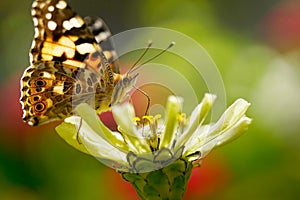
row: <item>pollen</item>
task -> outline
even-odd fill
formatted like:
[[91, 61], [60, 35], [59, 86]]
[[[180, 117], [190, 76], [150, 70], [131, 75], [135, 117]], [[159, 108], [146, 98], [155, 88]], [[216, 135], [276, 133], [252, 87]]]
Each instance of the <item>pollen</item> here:
[[188, 120], [186, 114], [184, 113], [180, 113], [177, 117], [178, 120], [180, 124], [187, 125], [188, 124]]

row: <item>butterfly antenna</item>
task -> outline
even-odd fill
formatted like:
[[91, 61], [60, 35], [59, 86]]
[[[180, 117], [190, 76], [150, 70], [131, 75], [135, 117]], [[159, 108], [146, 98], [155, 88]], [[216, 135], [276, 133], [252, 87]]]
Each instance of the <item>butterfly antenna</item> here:
[[144, 52], [143, 52], [139, 58], [131, 67], [129, 71], [131, 71], [141, 60], [146, 54], [152, 45], [154, 43], [150, 40], [148, 43], [147, 47]]
[[[164, 53], [168, 50], [175, 45], [175, 42], [171, 42], [168, 47], [167, 47], [159, 53], [151, 58], [147, 60], [139, 65], [135, 67], [135, 66], [130, 69], [129, 73], [136, 71], [138, 69], [147, 63], [148, 63], [155, 59]], [[149, 47], [147, 50], [148, 52]]]

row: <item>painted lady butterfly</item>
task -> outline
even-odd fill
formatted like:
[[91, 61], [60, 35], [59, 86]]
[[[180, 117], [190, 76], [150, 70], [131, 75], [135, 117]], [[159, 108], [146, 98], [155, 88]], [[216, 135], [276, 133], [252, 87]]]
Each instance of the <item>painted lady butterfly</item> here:
[[119, 74], [118, 66], [113, 62], [115, 54], [110, 45], [104, 49], [98, 44], [108, 40], [110, 32], [104, 23], [100, 18], [95, 19], [89, 18], [84, 19], [74, 12], [64, 0], [35, 0], [32, 6], [32, 15], [35, 29], [35, 33], [30, 53], [30, 61], [31, 65], [25, 70], [21, 80], [21, 96], [20, 101], [22, 105], [23, 113], [23, 120], [33, 126], [49, 122], [55, 120], [63, 119], [72, 115], [75, 107], [81, 103], [87, 103], [95, 108], [99, 112], [107, 110], [112, 105], [121, 101], [134, 84], [137, 76], [128, 74], [122, 75]]

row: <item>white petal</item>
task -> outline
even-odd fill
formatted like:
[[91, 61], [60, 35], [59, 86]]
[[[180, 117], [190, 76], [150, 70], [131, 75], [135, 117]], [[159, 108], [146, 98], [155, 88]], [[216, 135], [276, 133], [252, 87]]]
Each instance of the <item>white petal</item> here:
[[250, 105], [250, 103], [249, 103], [243, 99], [237, 99], [224, 113], [218, 121], [215, 126], [215, 131], [216, 133], [221, 130], [225, 130], [229, 128], [238, 121], [239, 121], [241, 117], [243, 117], [245, 113]]
[[179, 113], [181, 113], [182, 109], [183, 98], [175, 96], [169, 96], [166, 107], [166, 111], [165, 128], [164, 132], [162, 135], [161, 139], [160, 148], [168, 148], [170, 149], [173, 144], [174, 139], [176, 139], [175, 136], [175, 129], [178, 121], [177, 118]]
[[[126, 153], [119, 150], [102, 138], [94, 131], [88, 125], [84, 120], [80, 124], [81, 118], [77, 116], [71, 116], [73, 117], [66, 118], [64, 123], [63, 123], [56, 128], [56, 130], [63, 139], [72, 146], [79, 150], [83, 152], [91, 155], [97, 158], [100, 162], [106, 162], [103, 164], [110, 164], [110, 167], [115, 167], [117, 162], [119, 166], [123, 166], [128, 165], [126, 158]], [[115, 166], [111, 165], [115, 162]], [[130, 166], [125, 166], [128, 167]]]
[[134, 123], [133, 122], [135, 115], [134, 109], [132, 105], [128, 103], [123, 103], [125, 104], [117, 104], [112, 106], [112, 110], [114, 118], [119, 127], [118, 126], [119, 129], [122, 133], [126, 140], [128, 147], [130, 147], [131, 151], [135, 152], [136, 153], [142, 153], [149, 152], [150, 150], [143, 135], [138, 132]]
[[134, 109], [132, 105], [128, 103], [125, 103], [121, 105], [119, 104], [112, 106], [112, 110], [113, 116], [116, 122], [121, 129], [125, 132], [135, 134], [132, 136], [138, 136], [136, 128], [133, 122], [134, 117], [135, 119], [135, 114]]
[[[243, 134], [247, 130], [250, 123], [251, 123], [251, 119], [247, 117], [243, 117], [232, 127], [223, 133], [218, 135], [214, 135], [208, 134], [209, 137], [205, 138], [206, 139], [201, 140], [197, 146], [194, 146], [194, 151], [199, 151], [201, 152], [201, 156], [202, 158], [206, 156], [211, 150], [217, 147], [225, 144], [236, 139]], [[208, 127], [206, 127], [206, 131], [208, 131], [211, 129]]]
[[130, 150], [124, 140], [120, 140], [120, 138], [116, 136], [113, 132], [102, 123], [100, 119], [95, 110], [91, 108], [88, 104], [84, 103], [79, 105], [78, 105], [75, 110], [82, 118], [92, 130], [98, 134], [101, 137], [114, 146], [125, 152], [127, 152]]
[[238, 137], [240, 135], [245, 132], [247, 128], [251, 121], [250, 119], [244, 116], [244, 115], [250, 104], [246, 101], [242, 99], [238, 99], [226, 110], [217, 123], [203, 126], [199, 127], [192, 136], [186, 145], [186, 150], [185, 155], [191, 154], [200, 150], [203, 156], [212, 150], [215, 146], [219, 146]]
[[228, 143], [236, 139], [240, 136], [245, 132], [247, 131], [248, 127], [252, 121], [253, 120], [247, 117], [245, 115], [235, 126], [230, 129], [229, 129], [218, 138], [219, 142], [217, 144], [218, 147]]
[[197, 128], [198, 126], [202, 125], [203, 121], [204, 121], [207, 114], [211, 108], [213, 103], [216, 98], [216, 95], [210, 94], [205, 94], [204, 98], [203, 98], [201, 103], [198, 105], [196, 107], [193, 111], [190, 117], [189, 124], [185, 131], [182, 134], [179, 138], [178, 140], [175, 148], [177, 148], [185, 144], [191, 137], [191, 136]]

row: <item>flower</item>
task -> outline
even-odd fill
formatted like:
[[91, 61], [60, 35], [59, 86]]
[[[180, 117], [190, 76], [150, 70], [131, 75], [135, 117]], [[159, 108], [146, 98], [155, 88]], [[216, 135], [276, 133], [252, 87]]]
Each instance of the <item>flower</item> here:
[[205, 120], [212, 106], [216, 96], [211, 94], [206, 94], [200, 104], [196, 106], [188, 118], [182, 111], [182, 107], [183, 99], [175, 96], [169, 96], [166, 107], [165, 120], [162, 119], [160, 115], [154, 116], [144, 116], [140, 119], [135, 117], [134, 107], [128, 103], [116, 105], [112, 107], [112, 112], [118, 127], [118, 132], [110, 130], [102, 123], [94, 110], [86, 104], [79, 105], [76, 110], [80, 116], [73, 116], [66, 119], [56, 130], [61, 137], [72, 146], [85, 153], [92, 155], [108, 166], [112, 167], [119, 171], [124, 179], [131, 182], [142, 199], [154, 199], [157, 197], [162, 198], [182, 197], [193, 166], [199, 165], [201, 160], [213, 149], [234, 140], [246, 131], [252, 120], [244, 115], [250, 104], [246, 101], [242, 99], [236, 100], [224, 113], [216, 123], [204, 124]]

